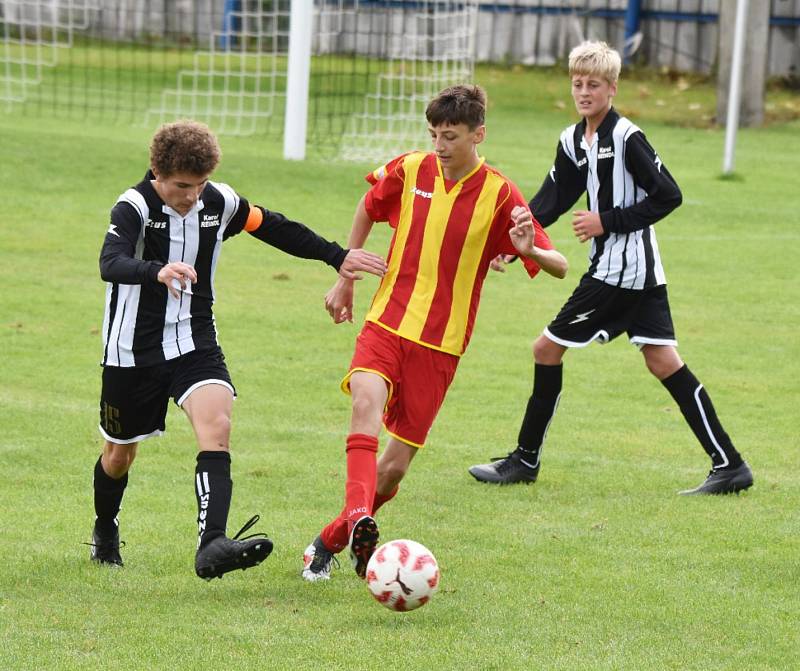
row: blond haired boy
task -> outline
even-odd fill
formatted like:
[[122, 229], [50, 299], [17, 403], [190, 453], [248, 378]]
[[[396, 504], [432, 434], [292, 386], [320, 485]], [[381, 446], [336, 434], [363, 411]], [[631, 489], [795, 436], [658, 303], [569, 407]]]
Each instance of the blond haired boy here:
[[542, 446], [562, 393], [562, 356], [570, 348], [582, 348], [595, 341], [603, 344], [626, 332], [631, 343], [640, 348], [646, 367], [667, 389], [713, 464], [703, 484], [682, 494], [715, 494], [737, 492], [753, 485], [752, 473], [722, 427], [708, 393], [679, 357], [666, 288], [666, 280], [653, 225], [681, 204], [681, 192], [663, 162], [639, 128], [612, 107], [621, 66], [620, 54], [603, 42], [584, 42], [569, 53], [569, 68], [572, 96], [581, 121], [565, 129], [558, 142], [555, 163], [529, 206], [537, 220], [546, 228], [572, 207], [583, 192], [587, 193], [588, 207], [573, 212], [572, 230], [581, 243], [590, 241], [589, 267], [563, 308], [534, 343], [535, 374], [533, 392], [527, 404], [516, 449], [506, 457], [468, 469], [478, 481], [500, 484], [535, 481], [538, 477]]

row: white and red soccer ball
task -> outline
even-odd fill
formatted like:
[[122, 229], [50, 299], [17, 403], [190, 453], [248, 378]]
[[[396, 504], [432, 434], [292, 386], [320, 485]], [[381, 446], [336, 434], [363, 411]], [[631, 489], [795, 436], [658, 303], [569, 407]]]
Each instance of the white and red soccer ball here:
[[372, 556], [367, 566], [366, 581], [369, 589], [376, 600], [389, 609], [397, 611], [409, 611], [420, 607], [429, 601], [438, 589], [440, 574], [437, 562], [431, 551], [418, 542], [407, 540], [394, 540], [381, 545]]

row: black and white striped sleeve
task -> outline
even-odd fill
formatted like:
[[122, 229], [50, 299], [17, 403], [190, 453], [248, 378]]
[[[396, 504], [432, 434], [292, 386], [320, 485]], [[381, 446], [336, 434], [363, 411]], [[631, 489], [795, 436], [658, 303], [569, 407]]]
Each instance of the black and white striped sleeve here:
[[136, 257], [136, 250], [140, 240], [143, 225], [142, 216], [131, 202], [119, 201], [112, 210], [109, 227], [102, 247], [99, 262], [101, 278], [108, 282], [131, 285], [144, 283], [149, 281], [157, 282], [158, 273], [164, 265], [157, 261], [146, 261]]
[[529, 206], [533, 214], [543, 227], [547, 227], [553, 223], [565, 212], [571, 208], [586, 188], [586, 182], [575, 163], [565, 151], [561, 141], [559, 141], [554, 164], [535, 196], [531, 199]]
[[646, 191], [646, 197], [627, 207], [617, 207], [600, 213], [601, 222], [606, 232], [613, 233], [628, 233], [641, 230], [657, 222], [678, 207], [683, 200], [679, 187], [655, 151], [641, 132], [635, 132], [628, 137], [625, 143], [625, 166], [632, 176], [637, 187]]

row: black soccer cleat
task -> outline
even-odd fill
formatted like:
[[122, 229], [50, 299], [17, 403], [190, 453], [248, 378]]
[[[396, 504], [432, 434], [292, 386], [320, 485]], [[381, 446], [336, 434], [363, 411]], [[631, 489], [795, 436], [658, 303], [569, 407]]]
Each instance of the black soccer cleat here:
[[472, 466], [468, 471], [475, 479], [481, 482], [504, 485], [505, 484], [524, 483], [529, 484], [537, 481], [539, 466], [533, 467], [525, 464], [517, 452], [513, 452], [503, 458], [493, 458], [491, 463]]
[[375, 550], [378, 544], [379, 536], [379, 530], [376, 521], [370, 516], [362, 516], [355, 524], [351, 532], [349, 541], [351, 562], [357, 575], [364, 580], [366, 573], [367, 565]]
[[732, 469], [712, 469], [703, 483], [694, 489], [679, 491], [680, 495], [712, 495], [736, 493], [747, 489], [753, 485], [753, 474], [746, 461], [736, 468]]
[[99, 564], [120, 567], [124, 566], [120, 553], [120, 545], [124, 545], [124, 542], [120, 542], [118, 529], [116, 525], [112, 534], [103, 534], [95, 524], [92, 536], [92, 542], [87, 544], [91, 546], [90, 555], [90, 559]]
[[203, 545], [197, 551], [195, 561], [195, 568], [197, 576], [207, 580], [215, 578], [220, 578], [226, 573], [236, 570], [243, 570], [259, 564], [270, 555], [273, 548], [273, 542], [263, 534], [254, 534], [240, 539], [241, 534], [253, 526], [258, 521], [259, 516], [255, 514], [232, 539], [222, 535], [213, 538]]

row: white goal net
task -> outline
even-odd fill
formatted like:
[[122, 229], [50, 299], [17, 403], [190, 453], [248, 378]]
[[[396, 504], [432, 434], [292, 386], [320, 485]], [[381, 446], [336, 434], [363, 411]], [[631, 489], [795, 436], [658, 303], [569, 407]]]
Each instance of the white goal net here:
[[85, 30], [90, 23], [92, 14], [99, 9], [99, 0], [5, 0], [0, 3], [0, 17], [2, 24], [0, 51], [0, 99], [8, 103], [25, 101], [30, 88], [40, 84], [46, 69], [56, 66], [59, 60], [59, 51], [72, 45], [75, 32]]
[[[331, 10], [325, 18], [320, 14], [320, 34], [326, 37], [317, 41], [316, 52], [320, 54], [336, 50], [340, 53], [352, 52], [364, 58], [379, 59], [378, 73], [369, 83], [360, 106], [345, 123], [338, 156], [344, 160], [374, 162], [387, 159], [402, 152], [429, 145], [423, 112], [431, 98], [447, 85], [471, 82], [473, 75], [478, 0], [422, 0], [403, 2], [384, 0], [356, 0], [344, 4], [338, 12]], [[321, 23], [327, 17], [328, 25]]]
[[[285, 120], [291, 0], [0, 0], [0, 99], [10, 108], [21, 103], [25, 109], [135, 121], [151, 127], [178, 118], [194, 118], [206, 122], [220, 134], [280, 136]], [[329, 157], [370, 162], [384, 160], [399, 152], [427, 145], [424, 116], [425, 105], [443, 86], [472, 81], [479, 0], [312, 0], [308, 137], [310, 147]]]
[[264, 132], [276, 116], [282, 116], [286, 84], [286, 57], [288, 47], [290, 0], [243, 0], [235, 4], [235, 9], [225, 13], [220, 26], [210, 34], [208, 48], [195, 53], [192, 68], [179, 71], [175, 86], [162, 91], [160, 104], [147, 112], [147, 126], [186, 116], [204, 121], [221, 134], [250, 135]]

